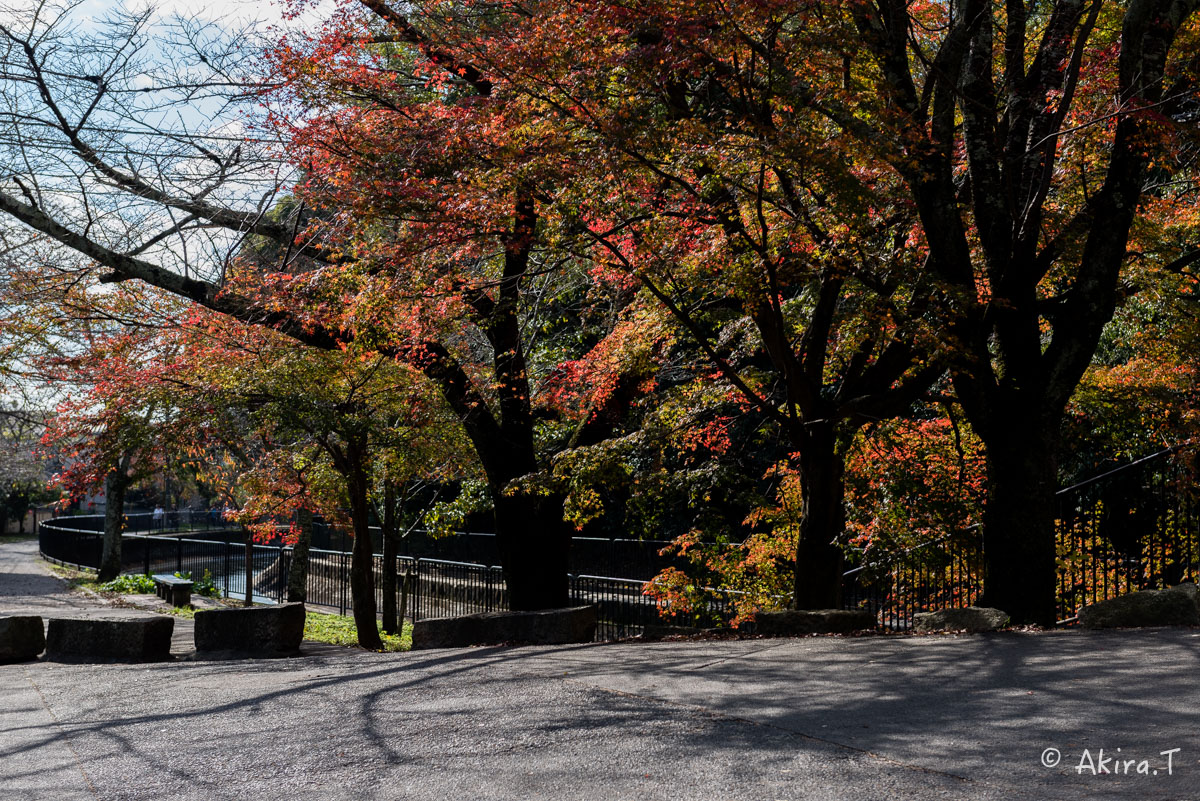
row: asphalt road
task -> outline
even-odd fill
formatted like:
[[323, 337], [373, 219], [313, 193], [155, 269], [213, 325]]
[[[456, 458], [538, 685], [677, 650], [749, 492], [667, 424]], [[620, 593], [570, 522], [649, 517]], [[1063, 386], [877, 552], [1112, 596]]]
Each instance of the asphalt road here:
[[[294, 660], [183, 662], [150, 665], [71, 665], [40, 662], [0, 666], [0, 801], [98, 799], [677, 799], [845, 799], [1193, 799], [1200, 796], [1199, 632], [1188, 628], [1106, 633], [1070, 632], [981, 636], [822, 638], [439, 651], [389, 655], [327, 649]], [[0, 545], [0, 612], [70, 603], [23, 545]]]

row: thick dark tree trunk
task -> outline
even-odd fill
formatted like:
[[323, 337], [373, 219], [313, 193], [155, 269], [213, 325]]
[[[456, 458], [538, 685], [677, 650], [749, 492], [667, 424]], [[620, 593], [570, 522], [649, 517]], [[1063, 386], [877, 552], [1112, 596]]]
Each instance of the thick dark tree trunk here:
[[832, 429], [819, 428], [808, 432], [799, 453], [802, 500], [802, 512], [795, 573], [794, 606], [798, 609], [835, 609], [841, 606], [843, 555], [838, 540], [845, 528], [844, 487], [844, 463], [836, 448], [836, 439]]
[[359, 645], [368, 650], [381, 651], [383, 646], [378, 627], [374, 580], [374, 556], [369, 527], [369, 513], [367, 479], [365, 463], [366, 453], [366, 436], [355, 434], [347, 441], [346, 454], [348, 463], [347, 480], [353, 527], [353, 539], [350, 578], [353, 614]]
[[387, 480], [384, 485], [383, 512], [381, 522], [383, 570], [381, 576], [382, 604], [382, 630], [389, 634], [397, 634], [402, 623], [397, 621], [397, 549], [398, 545], [395, 502], [395, 485]]
[[297, 540], [292, 550], [292, 556], [289, 568], [287, 598], [288, 602], [305, 602], [307, 597], [307, 581], [309, 558], [313, 526], [313, 514], [311, 510], [302, 506], [297, 512], [297, 521], [298, 533]]
[[509, 596], [509, 605], [511, 610], [528, 611], [565, 607], [569, 605], [568, 571], [569, 531], [562, 518], [562, 497], [555, 495], [546, 497], [530, 495], [505, 496], [494, 487], [492, 491], [499, 550]]
[[1053, 436], [1027, 428], [1011, 428], [1008, 433], [986, 441], [988, 477], [987, 500], [984, 516], [985, 591], [980, 603], [1001, 609], [1010, 615], [1014, 623], [1053, 626], [1056, 618], [1056, 542], [1055, 535], [1057, 476], [1056, 444]]
[[124, 514], [125, 496], [129, 481], [125, 470], [118, 468], [108, 472], [105, 483], [105, 514], [102, 555], [99, 570], [98, 580], [102, 582], [110, 581], [120, 575], [122, 567], [121, 549], [124, 526]]

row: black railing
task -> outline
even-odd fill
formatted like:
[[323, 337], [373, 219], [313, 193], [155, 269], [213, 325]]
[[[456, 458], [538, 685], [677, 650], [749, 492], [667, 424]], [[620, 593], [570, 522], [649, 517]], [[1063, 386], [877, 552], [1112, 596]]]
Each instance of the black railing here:
[[1061, 490], [1058, 494], [1058, 615], [1063, 621], [1075, 617], [1082, 606], [1138, 590], [1158, 589], [1198, 579], [1200, 555], [1200, 504], [1197, 497], [1196, 472], [1197, 446], [1190, 443], [1164, 450]]
[[[392, 567], [397, 577], [397, 605], [406, 609], [406, 619], [415, 620], [508, 609], [507, 590], [500, 567], [444, 560], [400, 557]], [[122, 572], [153, 573], [189, 572], [194, 580], [209, 575], [226, 597], [246, 598], [246, 546], [241, 542], [127, 533], [122, 540]], [[636, 635], [658, 620], [656, 601], [642, 594], [643, 581], [592, 576], [570, 575], [570, 596], [573, 602], [597, 604], [600, 620], [596, 638], [603, 640]], [[350, 584], [350, 554], [341, 550], [310, 549], [306, 585], [306, 603], [311, 607], [347, 614], [351, 609]], [[68, 518], [71, 526], [60, 525], [60, 520], [43, 521], [37, 529], [43, 557], [77, 567], [97, 569], [102, 554], [102, 534], [78, 524], [83, 518]], [[274, 603], [285, 601], [293, 551], [290, 546], [252, 545], [250, 552], [252, 562], [251, 597], [258, 602]], [[374, 574], [377, 605], [383, 602], [382, 580], [385, 566], [381, 555], [374, 555]]]
[[864, 609], [874, 613], [880, 630], [904, 630], [911, 627], [913, 616], [919, 612], [972, 605], [982, 591], [982, 545], [978, 527], [923, 543], [899, 553], [848, 570], [843, 577], [843, 607], [850, 609]]
[[[1200, 502], [1196, 482], [1198, 445], [1188, 442], [1102, 472], [1058, 491], [1056, 527], [1057, 571], [1057, 617], [1062, 622], [1071, 622], [1085, 605], [1143, 589], [1157, 589], [1200, 578]], [[983, 543], [977, 526], [846, 572], [843, 594], [845, 607], [870, 609], [884, 629], [906, 629], [917, 612], [972, 605], [983, 590]]]
[[[1057, 528], [1059, 620], [1071, 620], [1083, 605], [1137, 590], [1169, 586], [1200, 577], [1200, 507], [1195, 480], [1197, 447], [1191, 445], [1169, 449], [1060, 490]], [[972, 605], [982, 592], [983, 546], [977, 526], [848, 570], [844, 578], [843, 605], [872, 611], [881, 630], [907, 630], [917, 612]], [[581, 549], [569, 575], [571, 602], [597, 604], [601, 640], [637, 635], [650, 626], [674, 622], [644, 590], [658, 550], [667, 543], [575, 538], [572, 549]], [[123, 569], [136, 572], [191, 572], [197, 579], [207, 571], [229, 597], [245, 598], [245, 547], [238, 534], [212, 529], [213, 540], [184, 535], [215, 522], [207, 513], [168, 513], [163, 524], [175, 527], [178, 536], [126, 535], [123, 544]], [[471, 558], [458, 559], [431, 558], [410, 552], [396, 559], [397, 592], [410, 620], [507, 609], [507, 594], [501, 570]], [[102, 517], [79, 516], [43, 521], [37, 526], [43, 555], [57, 561], [95, 568], [100, 562]], [[306, 587], [308, 604], [345, 613], [351, 608], [349, 585], [350, 554], [342, 550], [312, 548]], [[253, 599], [280, 602], [285, 596], [293, 549], [283, 545], [253, 545]], [[734, 615], [731, 592], [708, 589], [700, 609], [688, 609], [688, 625], [727, 625]], [[621, 577], [579, 569], [578, 564], [607, 564], [646, 574]], [[446, 548], [495, 546], [491, 535], [464, 535]], [[130, 517], [129, 529], [152, 530], [154, 519], [149, 514]], [[377, 602], [382, 604], [383, 559], [374, 555]]]
[[[662, 553], [673, 543], [663, 540], [643, 540], [627, 538], [602, 538], [578, 536], [571, 538], [568, 572], [576, 574], [619, 576], [647, 581], [669, 566], [684, 567], [684, 560]], [[397, 550], [399, 555], [415, 559], [433, 559], [474, 564], [497, 564], [501, 560], [495, 534], [479, 532], [458, 532], [445, 536], [433, 536], [422, 528], [406, 532], [399, 540]], [[340, 528], [318, 521], [313, 528], [313, 546], [330, 550], [349, 550], [353, 539]], [[370, 526], [374, 552], [381, 552], [382, 533], [378, 526]]]
[[[158, 515], [153, 512], [137, 512], [124, 515], [124, 529], [128, 532], [138, 532], [154, 534], [218, 531], [231, 530], [231, 524], [224, 520], [223, 515], [217, 510], [183, 510], [165, 511]], [[47, 521], [58, 527], [82, 531], [101, 532], [104, 526], [104, 515], [89, 514], [57, 517]]]

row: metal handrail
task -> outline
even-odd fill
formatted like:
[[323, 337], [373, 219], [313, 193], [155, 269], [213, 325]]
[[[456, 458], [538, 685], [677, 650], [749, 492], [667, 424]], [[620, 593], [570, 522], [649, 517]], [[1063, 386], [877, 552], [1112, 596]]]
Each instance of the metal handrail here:
[[1056, 496], [1065, 494], [1072, 491], [1125, 471], [1175, 452], [1197, 444], [1197, 439], [1191, 439], [1156, 452], [1126, 464], [1089, 478], [1057, 491]]

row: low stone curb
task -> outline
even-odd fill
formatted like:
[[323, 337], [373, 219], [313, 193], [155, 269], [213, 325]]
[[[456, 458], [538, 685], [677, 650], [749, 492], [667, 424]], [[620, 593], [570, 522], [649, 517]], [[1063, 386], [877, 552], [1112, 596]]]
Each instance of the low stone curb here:
[[412, 650], [506, 644], [546, 645], [590, 642], [594, 639], [597, 621], [596, 607], [590, 606], [523, 612], [493, 612], [457, 617], [427, 619], [418, 621], [413, 625]]
[[758, 613], [755, 617], [755, 632], [760, 635], [771, 637], [799, 636], [813, 634], [842, 634], [876, 628], [876, 619], [872, 613], [864, 610], [827, 609], [823, 610], [792, 610]]
[[162, 661], [170, 659], [171, 639], [175, 621], [172, 617], [154, 615], [143, 617], [112, 619], [80, 618], [50, 618], [46, 635], [46, 659], [53, 661], [78, 662], [103, 661], [134, 662]]

